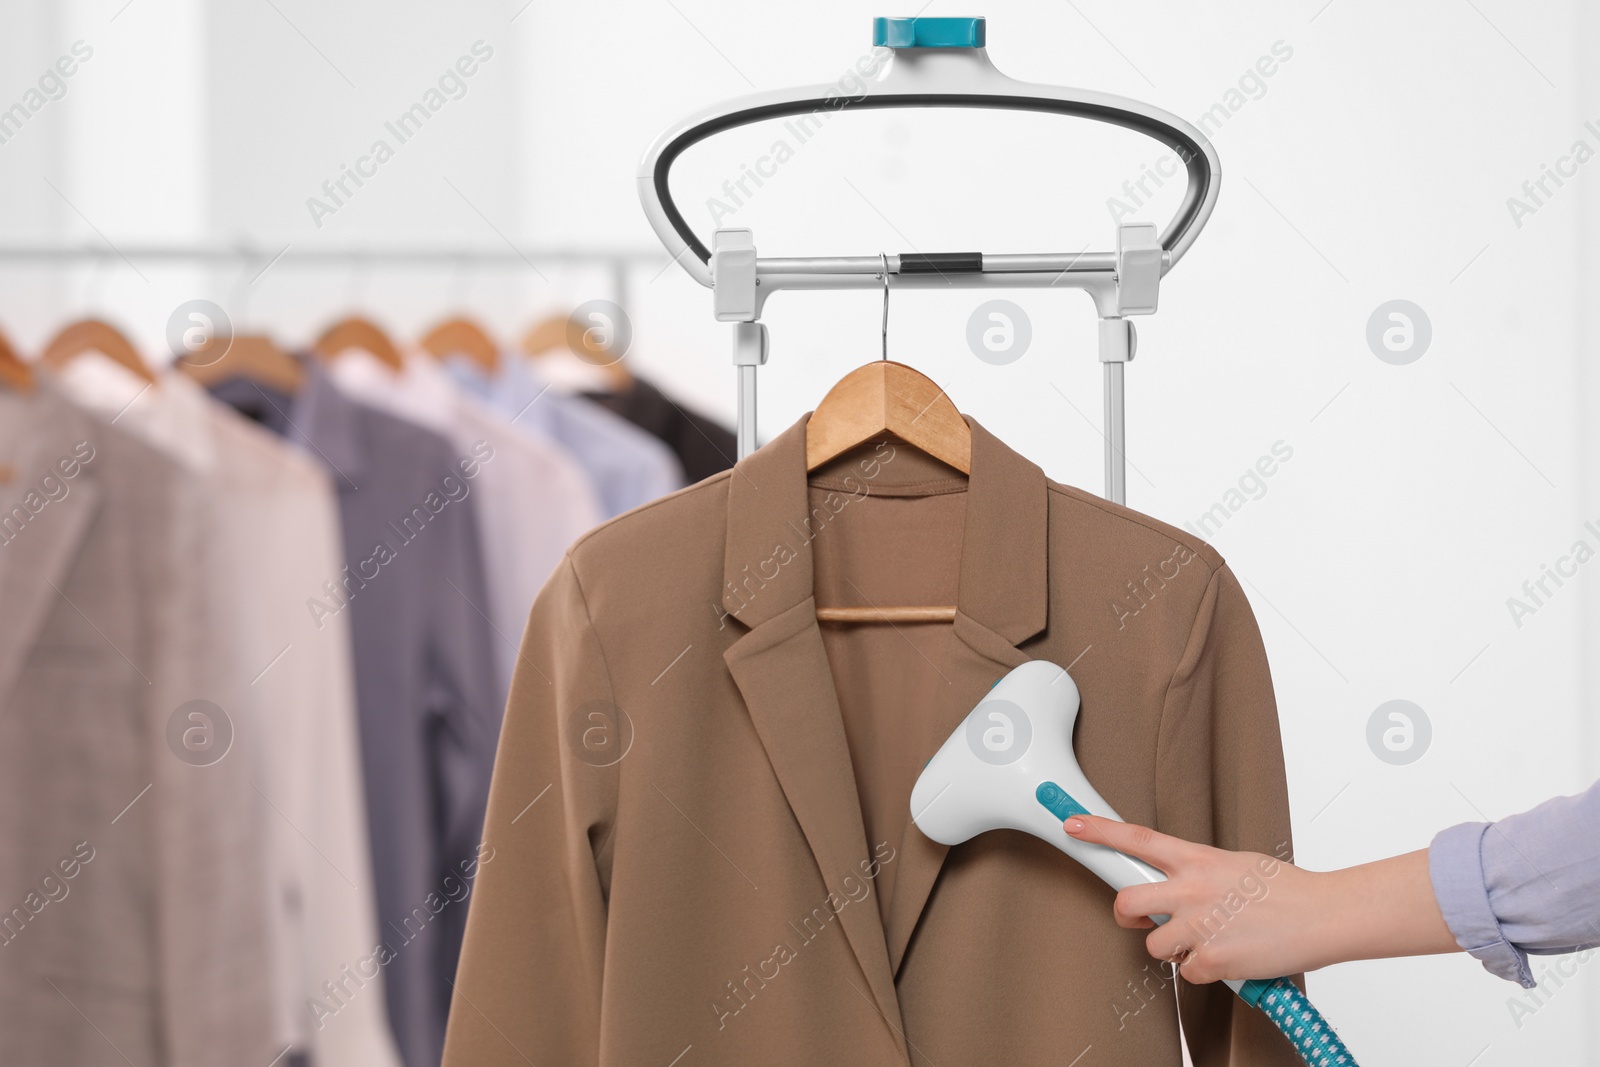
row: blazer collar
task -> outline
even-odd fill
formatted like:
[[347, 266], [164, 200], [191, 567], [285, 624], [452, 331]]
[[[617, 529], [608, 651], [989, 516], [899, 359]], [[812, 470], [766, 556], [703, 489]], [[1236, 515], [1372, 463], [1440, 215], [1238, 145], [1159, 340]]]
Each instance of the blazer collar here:
[[[828, 889], [868, 859], [864, 824], [832, 675], [815, 617], [811, 544], [815, 520], [810, 512], [805, 454], [805, 417], [735, 467], [730, 479], [722, 609], [748, 629], [723, 655]], [[1043, 472], [968, 418], [974, 438], [957, 596], [956, 649], [942, 670], [951, 681], [907, 743], [929, 757], [999, 676], [1029, 658], [1015, 646], [1043, 630], [1047, 621], [1047, 487]], [[839, 920], [876, 1003], [905, 1052], [894, 978], [948, 850], [926, 838], [909, 822], [893, 862], [900, 864], [886, 932], [875, 905], [851, 904], [839, 910]], [[890, 461], [865, 485], [889, 486], [909, 472]]]
[[287, 437], [311, 451], [334, 470], [336, 484], [341, 491], [355, 489], [361, 485], [367, 469], [368, 458], [362, 431], [366, 406], [341, 391], [315, 357], [302, 359], [306, 371], [305, 381], [292, 403], [288, 416]]
[[228, 378], [211, 388], [214, 396], [239, 410], [248, 412], [265, 426], [306, 450], [332, 472], [337, 489], [342, 492], [358, 489], [367, 470], [368, 458], [363, 432], [368, 407], [342, 393], [316, 358], [307, 356], [300, 359], [305, 371], [305, 380], [299, 392], [291, 397], [244, 377]]
[[218, 463], [211, 413], [215, 403], [200, 385], [181, 374], [165, 373], [154, 387], [105, 357], [91, 352], [58, 371], [58, 384], [74, 402], [108, 421], [116, 418], [124, 428], [187, 470], [203, 474], [213, 471]]
[[[967, 416], [972, 433], [972, 462], [956, 604], [959, 612], [1015, 646], [1041, 631], [1046, 623], [1048, 597], [1047, 572], [1048, 498], [1044, 473]], [[722, 605], [734, 618], [753, 629], [813, 595], [813, 570], [809, 544], [814, 528], [808, 502], [805, 437], [807, 414], [764, 447], [739, 462], [732, 472], [729, 491]], [[882, 480], [896, 477], [892, 461], [883, 465]], [[866, 492], [871, 493], [872, 481], [863, 479]]]

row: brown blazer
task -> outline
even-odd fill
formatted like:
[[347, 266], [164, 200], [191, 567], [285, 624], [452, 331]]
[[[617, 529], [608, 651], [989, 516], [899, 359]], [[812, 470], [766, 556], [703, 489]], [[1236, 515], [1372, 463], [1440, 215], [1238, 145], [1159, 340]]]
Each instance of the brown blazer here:
[[[1067, 1064], [1179, 1064], [1174, 993], [1134, 933], [1113, 924], [1109, 889], [1057, 850], [1020, 832], [993, 832], [951, 849], [932, 843], [908, 819], [908, 794], [921, 766], [1000, 675], [1034, 657], [1068, 666], [1084, 695], [1075, 744], [1085, 772], [1123, 816], [1199, 842], [1288, 855], [1289, 820], [1275, 704], [1264, 649], [1242, 589], [1215, 551], [1180, 530], [1060, 484], [974, 423], [970, 481], [898, 441], [876, 442], [806, 475], [803, 419], [735, 468], [600, 526], [575, 545], [532, 611], [506, 716], [446, 1047], [447, 1067], [499, 1065]], [[1222, 986], [1182, 989], [1183, 1019], [1196, 1065], [1299, 1063], [1288, 1044]], [[816, 604], [913, 604], [955, 602], [955, 624], [818, 626]]]

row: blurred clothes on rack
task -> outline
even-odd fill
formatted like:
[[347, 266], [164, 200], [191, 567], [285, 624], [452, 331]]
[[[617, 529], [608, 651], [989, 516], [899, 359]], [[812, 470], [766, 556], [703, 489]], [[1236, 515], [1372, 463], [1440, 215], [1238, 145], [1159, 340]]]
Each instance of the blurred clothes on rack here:
[[429, 355], [405, 354], [402, 373], [397, 374], [361, 350], [351, 350], [332, 363], [328, 374], [346, 393], [433, 430], [449, 440], [458, 455], [477, 455], [486, 445], [474, 491], [485, 565], [493, 580], [488, 590], [488, 615], [494, 630], [493, 647], [499, 671], [497, 702], [502, 705], [509, 690], [523, 629], [535, 598], [573, 540], [601, 521], [600, 507], [587, 474], [564, 448], [548, 439], [518, 427], [461, 388]]
[[240, 416], [182, 375], [166, 373], [153, 389], [118, 364], [86, 353], [56, 375], [73, 400], [145, 439], [198, 478], [203, 488], [201, 520], [212, 568], [203, 581], [217, 625], [208, 636], [228, 664], [224, 688], [205, 695], [224, 709], [234, 727], [234, 760], [249, 760], [260, 833], [239, 843], [263, 847], [271, 878], [266, 896], [273, 947], [278, 1022], [276, 1044], [315, 1064], [396, 1065], [399, 1061], [383, 1008], [381, 972], [366, 980], [366, 995], [333, 1001], [322, 985], [371, 952], [377, 935], [347, 619], [341, 615], [313, 621], [305, 604], [342, 565], [335, 495], [326, 473], [311, 459]]
[[670, 447], [681, 463], [687, 482], [692, 484], [721, 471], [731, 469], [738, 454], [735, 433], [715, 420], [688, 409], [673, 400], [648, 381], [634, 377], [625, 390], [614, 393], [589, 392], [584, 395], [647, 431]]
[[492, 378], [466, 359], [451, 357], [445, 365], [454, 380], [504, 413], [514, 424], [541, 433], [566, 448], [587, 471], [601, 502], [604, 518], [610, 518], [684, 486], [684, 471], [672, 451], [656, 438], [590, 400], [554, 389], [520, 353], [506, 352], [500, 362], [500, 372]]
[[0, 393], [0, 802], [0, 1063], [191, 1067], [269, 1062], [282, 1051], [267, 892], [269, 870], [251, 752], [210, 760], [232, 713], [193, 703], [239, 692], [238, 659], [208, 580], [222, 571], [221, 546], [207, 539], [205, 480], [196, 470], [67, 402], [48, 380], [27, 394]]
[[308, 361], [305, 387], [292, 398], [241, 378], [217, 384], [214, 394], [305, 449], [329, 470], [338, 494], [345, 567], [327, 577], [308, 607], [319, 622], [349, 612], [380, 939], [373, 957], [384, 967], [390, 1021], [406, 1067], [432, 1067], [439, 1062], [449, 999], [467, 905], [479, 864], [494, 854], [479, 847], [483, 812], [501, 716], [474, 488], [492, 452], [457, 455], [448, 440], [415, 424], [345, 396], [316, 361]]

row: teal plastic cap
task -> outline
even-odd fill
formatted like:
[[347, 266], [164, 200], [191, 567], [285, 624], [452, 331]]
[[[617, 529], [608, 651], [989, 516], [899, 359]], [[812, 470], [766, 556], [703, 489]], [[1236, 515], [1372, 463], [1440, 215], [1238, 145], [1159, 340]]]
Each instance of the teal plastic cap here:
[[873, 32], [873, 46], [897, 48], [980, 48], [985, 46], [985, 18], [940, 17], [904, 18], [879, 17], [874, 19]]

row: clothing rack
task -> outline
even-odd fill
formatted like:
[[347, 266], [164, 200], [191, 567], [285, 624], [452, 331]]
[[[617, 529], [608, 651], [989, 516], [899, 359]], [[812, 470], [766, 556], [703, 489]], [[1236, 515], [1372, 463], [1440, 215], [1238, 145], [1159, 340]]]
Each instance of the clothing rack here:
[[0, 244], [0, 263], [55, 263], [68, 265], [83, 261], [125, 260], [134, 263], [151, 261], [221, 265], [259, 266], [259, 271], [291, 261], [301, 265], [422, 267], [454, 265], [503, 269], [525, 267], [537, 269], [537, 264], [564, 266], [607, 266], [616, 303], [628, 307], [628, 276], [631, 268], [664, 263], [663, 250], [599, 249], [553, 249], [526, 251], [515, 248], [475, 247], [352, 245], [325, 247], [297, 247], [287, 242], [280, 249], [244, 241], [240, 243], [148, 244]]

